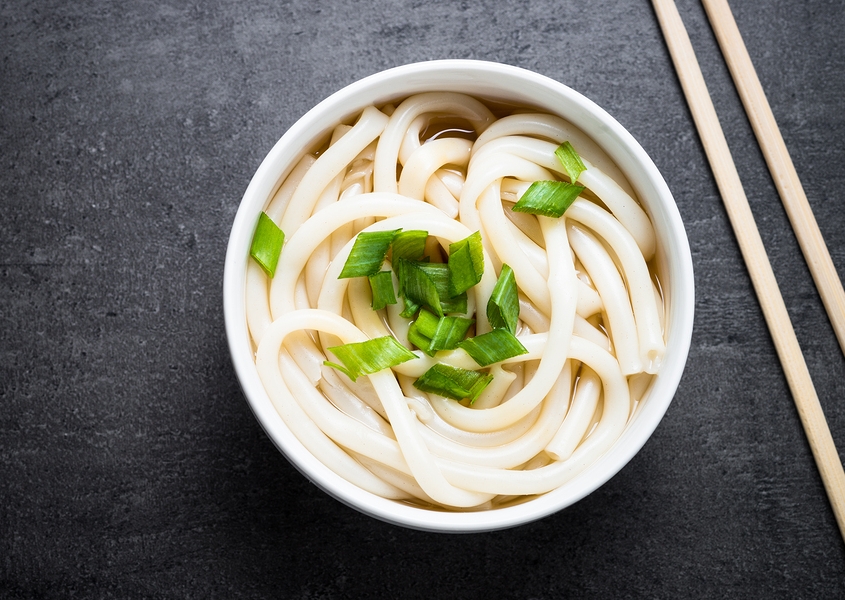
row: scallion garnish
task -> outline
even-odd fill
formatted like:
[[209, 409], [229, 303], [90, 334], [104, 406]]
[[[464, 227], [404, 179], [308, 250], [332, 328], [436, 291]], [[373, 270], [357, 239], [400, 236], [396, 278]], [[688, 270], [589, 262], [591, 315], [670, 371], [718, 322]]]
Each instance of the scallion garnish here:
[[403, 346], [394, 338], [390, 336], [384, 336], [362, 342], [346, 344], [328, 348], [343, 364], [342, 365], [326, 360], [324, 364], [341, 371], [354, 381], [362, 374], [367, 375], [389, 368], [418, 357], [415, 354]]
[[390, 271], [380, 271], [368, 277], [372, 293], [372, 306], [373, 310], [378, 310], [383, 309], [387, 304], [397, 304], [393, 285], [392, 274]]
[[421, 268], [427, 263], [398, 259], [394, 264], [399, 282], [399, 292], [405, 299], [405, 309], [403, 316], [407, 313], [410, 307], [408, 303], [426, 307], [439, 316], [443, 316], [443, 310], [440, 303], [440, 297], [435, 283], [428, 274]]
[[409, 342], [430, 356], [434, 356], [437, 351], [429, 350], [428, 348], [431, 342], [430, 338], [423, 335], [418, 328], [414, 328], [413, 323], [408, 330], [407, 335]]
[[282, 231], [266, 213], [261, 212], [251, 243], [250, 254], [262, 268], [269, 277], [273, 279], [285, 237]]
[[476, 232], [460, 241], [450, 244], [448, 263], [450, 274], [449, 291], [451, 296], [456, 296], [464, 292], [481, 281], [484, 267], [482, 242], [480, 232]]
[[474, 319], [454, 316], [444, 316], [439, 321], [436, 330], [431, 338], [430, 350], [450, 350], [455, 348], [465, 337], [470, 328], [475, 323]]
[[492, 375], [474, 371], [462, 369], [439, 363], [433, 366], [414, 382], [414, 386], [419, 390], [459, 401], [469, 398], [471, 403], [475, 401], [492, 379]]
[[427, 352], [431, 339], [435, 334], [441, 318], [425, 309], [421, 309], [416, 319], [409, 327], [409, 340], [412, 336], [420, 342], [418, 343], [412, 339], [410, 340], [419, 348]]
[[506, 329], [496, 329], [490, 332], [464, 340], [457, 346], [464, 350], [482, 367], [490, 365], [528, 352], [518, 339]]
[[519, 315], [519, 303], [517, 287], [513, 271], [507, 264], [503, 264], [498, 278], [486, 307], [486, 314], [491, 325], [494, 329], [503, 328], [507, 329], [510, 333], [515, 334]]
[[586, 168], [580, 157], [569, 141], [566, 141], [556, 149], [555, 154], [569, 176], [571, 183], [575, 184], [579, 176]]
[[392, 240], [399, 230], [391, 231], [365, 232], [358, 234], [348, 257], [338, 279], [375, 275], [379, 271], [390, 247]]
[[512, 209], [513, 211], [559, 218], [574, 201], [585, 187], [562, 181], [534, 181]]
[[395, 261], [400, 258], [417, 261], [423, 258], [425, 251], [425, 246], [428, 235], [428, 231], [416, 230], [405, 230], [396, 234], [392, 242], [392, 260]]
[[408, 332], [408, 339], [416, 346], [430, 356], [434, 356], [437, 351], [455, 349], [464, 338], [475, 321], [467, 318], [451, 316], [438, 317], [423, 308], [417, 318], [411, 325]]
[[400, 312], [400, 316], [407, 319], [412, 319], [416, 313], [420, 310], [421, 306], [411, 300], [407, 296], [403, 296], [402, 298], [404, 309]]
[[467, 310], [467, 297], [465, 291], [453, 296], [451, 292], [451, 283], [452, 271], [449, 265], [445, 263], [426, 263], [418, 263], [420, 269], [434, 282], [438, 295], [441, 307], [444, 314], [453, 313], [465, 314]]

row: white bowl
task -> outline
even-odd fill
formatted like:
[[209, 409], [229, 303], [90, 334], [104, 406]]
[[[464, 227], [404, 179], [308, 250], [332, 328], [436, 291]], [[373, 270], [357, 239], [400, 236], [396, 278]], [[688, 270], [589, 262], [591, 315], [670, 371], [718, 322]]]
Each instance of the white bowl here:
[[[292, 464], [321, 489], [355, 509], [387, 522], [416, 529], [443, 532], [467, 532], [488, 531], [511, 527], [547, 516], [584, 498], [616, 474], [640, 450], [662, 419], [675, 393], [686, 361], [692, 333], [694, 302], [693, 269], [688, 241], [676, 204], [662, 176], [644, 150], [624, 128], [599, 106], [561, 83], [530, 71], [495, 63], [466, 60], [445, 60], [412, 64], [381, 72], [353, 83], [319, 103], [292, 126], [273, 147], [256, 172], [243, 197], [232, 228], [225, 261], [224, 304], [226, 330], [233, 363], [246, 398], [265, 432]], [[339, 123], [348, 120], [370, 104], [380, 105], [418, 92], [449, 91], [536, 107], [575, 123], [605, 150], [627, 176], [653, 222], [659, 245], [657, 264], [666, 300], [668, 338], [665, 360], [657, 377], [615, 445], [592, 466], [558, 489], [517, 505], [493, 510], [470, 512], [446, 512], [415, 507], [378, 497], [344, 480], [321, 463], [295, 438], [272, 405], [257, 372], [246, 321], [244, 293], [246, 268], [253, 228], [261, 210], [298, 158]]]

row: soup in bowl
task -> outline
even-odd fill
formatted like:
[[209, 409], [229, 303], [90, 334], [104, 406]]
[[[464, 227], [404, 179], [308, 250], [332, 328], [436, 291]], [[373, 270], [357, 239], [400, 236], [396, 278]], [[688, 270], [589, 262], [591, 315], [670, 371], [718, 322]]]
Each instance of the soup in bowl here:
[[305, 476], [340, 501], [383, 521], [423, 530], [450, 532], [486, 531], [510, 527], [549, 515], [585, 497], [618, 472], [652, 435], [675, 394], [688, 353], [693, 321], [693, 278], [689, 245], [674, 199], [656, 167], [632, 136], [601, 108], [561, 83], [520, 68], [480, 61], [450, 60], [406, 65], [362, 79], [319, 103], [284, 134], [260, 165], [243, 198], [230, 235], [224, 275], [224, 311], [233, 364], [247, 400], [270, 439]]

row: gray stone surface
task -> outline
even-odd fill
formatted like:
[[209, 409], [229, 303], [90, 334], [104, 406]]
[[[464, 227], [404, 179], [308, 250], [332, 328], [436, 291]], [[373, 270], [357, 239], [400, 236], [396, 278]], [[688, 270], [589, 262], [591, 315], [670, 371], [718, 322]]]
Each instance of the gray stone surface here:
[[[845, 550], [649, 1], [641, 0], [470, 2], [240, 2], [214, 0], [207, 2], [1, 2], [0, 10], [0, 596], [13, 598], [206, 597], [705, 598], [845, 598]], [[529, 68], [568, 84], [605, 107], [644, 144], [676, 196], [692, 245], [697, 284], [696, 325], [688, 366], [673, 404], [652, 439], [623, 471], [584, 501], [537, 523], [489, 535], [447, 536], [403, 530], [361, 515], [316, 490], [287, 463], [261, 431], [241, 395], [227, 353], [220, 299], [226, 238], [241, 196], [263, 156], [286, 128], [321, 98], [361, 77], [398, 64], [444, 57], [489, 59]], [[845, 13], [837, 0], [747, 0], [732, 7], [840, 274], [845, 274], [845, 168]], [[699, 3], [678, 1], [691, 34], [835, 439], [845, 449], [845, 364]]]

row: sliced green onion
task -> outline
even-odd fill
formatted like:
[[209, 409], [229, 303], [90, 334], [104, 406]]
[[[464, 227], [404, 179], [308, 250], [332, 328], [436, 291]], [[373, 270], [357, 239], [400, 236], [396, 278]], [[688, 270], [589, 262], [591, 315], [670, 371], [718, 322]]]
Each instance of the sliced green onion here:
[[580, 174], [587, 169], [580, 157], [569, 141], [566, 141], [556, 149], [555, 154], [569, 176], [571, 183], [575, 184]]
[[457, 347], [464, 349], [481, 367], [490, 365], [528, 352], [518, 339], [506, 329], [496, 329], [490, 332], [462, 341]]
[[441, 300], [441, 304], [444, 314], [467, 314], [468, 305], [466, 292], [465, 292], [457, 296], [443, 300]]
[[269, 278], [273, 278], [275, 273], [285, 237], [282, 231], [266, 213], [261, 212], [251, 243], [250, 254], [263, 269]]
[[399, 258], [394, 264], [399, 282], [399, 292], [405, 299], [406, 308], [403, 314], [408, 312], [410, 303], [426, 307], [439, 316], [443, 316], [443, 310], [440, 303], [440, 298], [435, 283], [422, 267], [428, 264]]
[[412, 319], [419, 310], [420, 310], [421, 306], [411, 300], [406, 296], [402, 297], [404, 309], [400, 312], [400, 316], [407, 319]]
[[513, 211], [559, 218], [574, 201], [585, 187], [561, 181], [534, 181], [512, 209]]
[[345, 373], [352, 381], [356, 381], [359, 376], [363, 374], [368, 375], [413, 359], [418, 358], [415, 354], [403, 346], [394, 338], [389, 335], [360, 342], [327, 348], [344, 364], [339, 364], [326, 360], [324, 364]]
[[397, 304], [393, 285], [392, 274], [390, 271], [381, 271], [368, 277], [372, 293], [372, 306], [373, 310], [378, 310], [383, 309], [387, 304]]
[[397, 233], [392, 242], [392, 260], [395, 261], [400, 258], [417, 261], [423, 258], [425, 251], [425, 246], [428, 235], [428, 231], [416, 230], [407, 230]]
[[412, 323], [410, 327], [429, 340], [436, 334], [441, 318], [427, 310], [422, 309], [419, 314], [416, 320]]
[[410, 326], [408, 330], [408, 338], [410, 342], [430, 356], [434, 355], [437, 351], [430, 348], [432, 336], [436, 333], [440, 318], [435, 315], [428, 310], [422, 309], [416, 319]]
[[431, 339], [429, 350], [449, 350], [457, 348], [458, 344], [463, 341], [470, 328], [475, 322], [475, 320], [462, 317], [452, 316], [445, 316], [439, 320], [437, 329]]
[[448, 264], [442, 263], [419, 263], [419, 268], [428, 275], [430, 279], [434, 282], [438, 295], [441, 307], [444, 314], [455, 313], [466, 314], [467, 310], [467, 296], [465, 292], [455, 295], [451, 294], [451, 270]]
[[358, 234], [348, 257], [340, 274], [339, 279], [374, 275], [379, 271], [390, 247], [393, 237], [401, 230], [365, 232]]
[[439, 363], [433, 366], [412, 384], [419, 390], [459, 401], [469, 397], [471, 403], [475, 401], [484, 389], [493, 379], [492, 375], [474, 371], [462, 369]]
[[423, 308], [417, 318], [411, 325], [408, 332], [408, 339], [416, 346], [430, 356], [434, 356], [437, 351], [455, 349], [464, 338], [475, 321], [467, 318], [451, 316], [438, 317]]
[[519, 314], [519, 303], [517, 287], [513, 271], [507, 264], [503, 264], [502, 268], [487, 305], [486, 312], [489, 322], [494, 329], [503, 328], [515, 335]]
[[480, 232], [477, 231], [466, 238], [457, 242], [450, 244], [448, 263], [451, 275], [449, 291], [451, 296], [456, 296], [464, 292], [481, 281], [484, 267], [482, 242]]
[[407, 332], [407, 338], [411, 344], [418, 348], [428, 355], [433, 357], [436, 351], [428, 350], [431, 342], [430, 338], [426, 337], [415, 328], [412, 325]]

